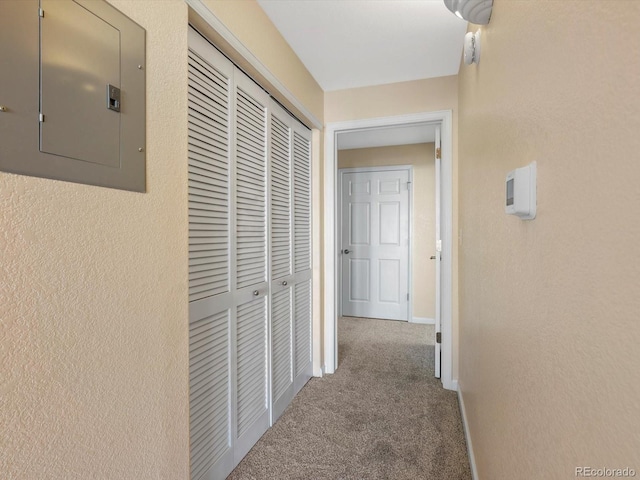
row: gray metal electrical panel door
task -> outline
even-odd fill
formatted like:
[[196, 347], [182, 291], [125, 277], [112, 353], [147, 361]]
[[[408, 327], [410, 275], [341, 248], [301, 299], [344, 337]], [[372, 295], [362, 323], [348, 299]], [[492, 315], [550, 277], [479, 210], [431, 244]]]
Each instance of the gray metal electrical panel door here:
[[0, 82], [0, 124], [2, 135], [0, 146], [0, 170], [15, 173], [136, 191], [145, 191], [145, 30], [105, 1], [73, 0], [4, 0], [0, 17], [0, 43], [12, 47], [0, 50], [0, 66], [3, 72]]

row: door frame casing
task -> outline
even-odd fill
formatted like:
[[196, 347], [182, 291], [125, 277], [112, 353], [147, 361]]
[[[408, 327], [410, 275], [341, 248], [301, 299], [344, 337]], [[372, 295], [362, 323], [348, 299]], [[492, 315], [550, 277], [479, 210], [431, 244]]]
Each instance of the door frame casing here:
[[324, 373], [333, 374], [337, 367], [337, 350], [338, 286], [337, 275], [339, 271], [338, 238], [336, 234], [338, 217], [337, 206], [338, 187], [337, 178], [337, 134], [346, 132], [390, 126], [412, 125], [425, 123], [440, 124], [441, 129], [442, 189], [442, 205], [441, 228], [442, 242], [441, 287], [442, 356], [441, 379], [444, 388], [453, 390], [457, 389], [457, 379], [453, 379], [453, 359], [458, 353], [453, 351], [452, 326], [453, 300], [452, 295], [453, 284], [452, 269], [453, 242], [452, 238], [453, 228], [453, 130], [451, 109], [421, 113], [329, 123], [325, 124], [324, 161], [324, 282], [324, 316], [323, 320], [324, 332]]
[[[413, 165], [392, 165], [388, 166], [353, 167], [338, 169], [338, 182], [337, 203], [336, 210], [338, 214], [336, 229], [338, 243], [342, 237], [342, 225], [340, 212], [342, 207], [342, 184], [344, 174], [351, 173], [379, 172], [390, 171], [407, 171], [409, 184], [408, 207], [408, 258], [407, 273], [408, 271], [407, 286], [409, 296], [406, 321], [410, 323], [413, 314], [412, 255], [412, 224], [413, 192], [412, 188], [413, 182]], [[337, 288], [338, 296], [337, 303], [338, 313], [342, 315], [342, 290], [341, 286], [343, 278], [342, 263], [338, 259], [338, 283]]]

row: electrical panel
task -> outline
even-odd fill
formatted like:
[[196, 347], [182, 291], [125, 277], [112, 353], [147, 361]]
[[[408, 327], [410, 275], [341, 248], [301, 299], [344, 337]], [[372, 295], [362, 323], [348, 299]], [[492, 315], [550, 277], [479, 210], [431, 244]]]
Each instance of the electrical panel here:
[[0, 18], [0, 44], [12, 47], [0, 49], [0, 68], [4, 74], [0, 77], [0, 171], [136, 191], [146, 191], [145, 148], [145, 30], [104, 0], [3, 0]]

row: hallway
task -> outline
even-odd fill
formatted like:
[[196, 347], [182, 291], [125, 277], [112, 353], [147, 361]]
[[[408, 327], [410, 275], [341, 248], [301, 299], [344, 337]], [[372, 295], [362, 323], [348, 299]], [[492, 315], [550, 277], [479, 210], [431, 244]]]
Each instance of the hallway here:
[[444, 390], [439, 380], [433, 377], [434, 326], [391, 321], [354, 318], [341, 318], [339, 322], [339, 367], [334, 375], [311, 379], [276, 423], [258, 442], [230, 476], [230, 480], [253, 479], [345, 479], [362, 480], [385, 479], [401, 480], [426, 479], [469, 480], [471, 476], [458, 404], [455, 392]]

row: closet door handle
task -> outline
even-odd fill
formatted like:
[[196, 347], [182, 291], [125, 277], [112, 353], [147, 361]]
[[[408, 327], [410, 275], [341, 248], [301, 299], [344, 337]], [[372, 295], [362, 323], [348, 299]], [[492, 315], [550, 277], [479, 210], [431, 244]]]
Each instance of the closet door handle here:
[[260, 292], [259, 290], [254, 290], [253, 293], [254, 296], [259, 296]]
[[282, 281], [282, 285], [285, 286], [289, 285], [287, 284], [289, 283], [285, 280], [286, 281]]
[[345, 249], [344, 252], [345, 254], [349, 254], [350, 252], [350, 250], [349, 249]]

